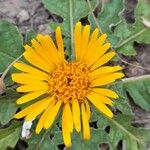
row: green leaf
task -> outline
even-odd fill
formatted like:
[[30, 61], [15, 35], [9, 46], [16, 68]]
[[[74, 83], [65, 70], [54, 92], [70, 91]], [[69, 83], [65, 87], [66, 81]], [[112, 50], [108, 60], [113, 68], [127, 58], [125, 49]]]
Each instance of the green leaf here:
[[[114, 149], [116, 146], [116, 144], [118, 140], [118, 143], [122, 139], [126, 147], [126, 149], [131, 150], [135, 149], [138, 150], [145, 150], [146, 146], [146, 143], [144, 142], [148, 142], [150, 138], [150, 130], [146, 129], [133, 127], [131, 124], [131, 119], [133, 119], [129, 116], [122, 115], [118, 115], [113, 119], [108, 119], [110, 123], [110, 130], [109, 134], [110, 134], [111, 145]], [[116, 142], [116, 138], [117, 140]]]
[[[71, 50], [70, 52], [71, 43], [70, 45], [71, 41], [70, 37], [64, 37], [63, 41], [64, 39], [65, 51], [66, 56], [68, 56], [68, 57], [71, 56]], [[69, 58], [67, 58], [67, 59], [68, 59]]]
[[114, 118], [108, 118], [101, 115], [99, 115], [99, 118], [97, 124], [98, 127], [103, 129], [103, 130], [107, 128], [105, 127], [109, 127], [107, 133], [109, 137], [108, 140], [109, 145], [112, 150], [116, 149], [117, 145], [122, 139], [124, 147], [127, 147], [124, 149], [130, 150], [134, 150], [132, 149], [139, 150], [145, 150], [146, 146], [146, 143], [149, 141], [150, 137], [150, 131], [149, 129], [137, 128], [131, 125], [132, 117], [127, 115], [115, 115]]
[[[43, 0], [43, 3], [46, 8], [53, 14], [55, 14], [61, 17], [62, 17], [63, 21], [62, 23], [51, 22], [50, 25], [51, 28], [55, 29], [57, 25], [61, 26], [62, 30], [63, 30], [63, 34], [67, 36], [70, 36], [70, 22], [69, 5], [69, 0], [61, 0], [63, 1], [57, 0]], [[73, 22], [74, 24], [82, 18], [88, 15], [90, 12], [89, 8], [86, 2], [87, 1], [81, 0], [74, 0], [73, 3]], [[91, 2], [94, 9], [96, 5], [96, 0], [91, 0]]]
[[[101, 10], [97, 17], [97, 20], [103, 32], [108, 34], [112, 32], [111, 27], [116, 25], [120, 20], [120, 16], [122, 11], [123, 11], [123, 0], [110, 0], [106, 1], [103, 1], [102, 4]], [[94, 27], [92, 28], [96, 28], [96, 23], [95, 25], [94, 20], [91, 14], [89, 17], [90, 24]]]
[[30, 30], [32, 31], [27, 32], [25, 36], [25, 40], [24, 43], [27, 44], [31, 44], [31, 40], [36, 37], [36, 32], [34, 30]]
[[135, 103], [145, 110], [148, 111], [150, 111], [150, 75], [143, 75], [145, 76], [136, 77], [128, 78], [123, 80], [124, 89], [128, 92], [133, 99]]
[[[106, 143], [107, 143], [109, 137], [108, 136], [106, 132], [102, 129], [95, 129], [91, 128], [90, 133], [91, 131], [91, 136], [90, 140], [87, 141], [83, 139], [82, 134], [82, 133], [73, 132], [72, 139], [72, 145], [70, 149], [73, 150], [82, 150], [86, 149], [87, 150], [91, 150], [93, 148], [94, 150], [98, 150], [99, 148], [99, 144]], [[61, 132], [57, 132], [54, 136], [53, 140], [57, 145], [62, 144], [63, 144], [63, 141]]]
[[9, 64], [19, 56], [21, 55], [22, 51], [22, 45], [23, 45], [22, 41], [22, 37], [19, 32], [17, 28], [17, 27], [10, 23], [4, 20], [0, 20], [0, 72], [2, 72], [7, 68]]
[[0, 150], [4, 150], [8, 147], [12, 147], [13, 148], [16, 144], [19, 139], [21, 132], [21, 123], [19, 122], [14, 121], [8, 128], [2, 129], [0, 131]]
[[[22, 51], [22, 46], [23, 44], [22, 37], [18, 30], [16, 26], [11, 23], [10, 23], [5, 20], [0, 20], [0, 72], [3, 72], [15, 59], [21, 55]], [[9, 76], [6, 76], [5, 80], [4, 81], [7, 87], [8, 86], [13, 84], [9, 74]], [[14, 69], [13, 66], [10, 70], [11, 73]]]
[[57, 147], [50, 138], [50, 135], [48, 131], [44, 132], [40, 133], [42, 134], [36, 135], [38, 134], [33, 134], [32, 136], [27, 142], [29, 146], [28, 145], [28, 150], [36, 150], [34, 149], [39, 150], [49, 150], [49, 149], [53, 150], [57, 150]]
[[[115, 45], [118, 41], [119, 38], [117, 36], [113, 36], [113, 28], [117, 26], [120, 22], [122, 13], [124, 9], [124, 0], [110, 0], [106, 1], [102, 1], [101, 11], [99, 12], [97, 17], [97, 21], [103, 33], [106, 33], [108, 36], [108, 40], [111, 42], [112, 46], [116, 46]], [[97, 27], [92, 15], [89, 15], [88, 19], [89, 19], [90, 24], [94, 30]]]
[[[82, 133], [73, 132], [72, 137], [72, 145], [70, 149], [73, 150], [82, 150], [84, 149], [89, 150], [93, 149], [96, 150], [100, 150], [99, 145], [105, 143], [109, 144], [110, 148], [110, 149], [115, 150], [117, 147], [119, 142], [122, 141], [123, 141], [123, 145], [125, 146], [127, 150], [134, 150], [132, 149], [139, 150], [145, 150], [146, 146], [146, 143], [149, 142], [150, 136], [150, 131], [149, 129], [137, 128], [131, 125], [132, 118], [131, 116], [123, 115], [117, 115], [112, 119], [102, 116], [97, 110], [96, 114], [97, 112], [99, 115], [97, 119], [98, 119], [97, 126], [98, 127], [97, 129], [91, 128], [91, 137], [89, 141], [87, 141], [83, 140]], [[54, 135], [53, 139], [52, 139], [55, 144], [58, 145], [63, 144], [63, 142], [62, 135], [60, 131], [57, 131]], [[107, 127], [107, 131], [106, 129]]]
[[[113, 47], [119, 52], [125, 55], [134, 55], [137, 53], [136, 52], [133, 45], [134, 43], [134, 41], [141, 43], [146, 43], [146, 44], [150, 43], [150, 39], [149, 36], [150, 32], [150, 28], [147, 27], [143, 24], [142, 17], [150, 18], [147, 16], [150, 16], [150, 4], [148, 1], [144, 0], [138, 0], [138, 3], [135, 9], [135, 23], [133, 24], [128, 24], [125, 19], [121, 15], [124, 8], [123, 4], [123, 0], [117, 1], [119, 0], [110, 0], [103, 3], [101, 12], [98, 15], [97, 20], [101, 28], [104, 33], [107, 33], [109, 41], [111, 42], [112, 46]], [[95, 23], [91, 15], [89, 17], [90, 24], [95, 27]]]
[[129, 101], [127, 97], [126, 92], [123, 86], [123, 82], [121, 81], [117, 81], [119, 82], [116, 82], [110, 85], [109, 88], [110, 88], [116, 92], [118, 94], [119, 98], [115, 100], [114, 101], [114, 105], [113, 107], [117, 108], [119, 110], [124, 114], [129, 115], [133, 115], [133, 113], [131, 107], [129, 103]]
[[137, 5], [135, 9], [135, 23], [133, 24], [127, 24], [125, 20], [125, 19], [122, 18], [122, 22], [116, 26], [114, 33], [114, 37], [118, 38], [118, 42], [117, 43], [113, 43], [114, 45], [114, 47], [118, 48], [118, 51], [123, 54], [126, 55], [135, 55], [136, 53], [133, 45], [135, 41], [139, 43], [150, 43], [150, 39], [148, 38], [150, 33], [150, 29], [145, 26], [142, 22], [142, 17], [147, 16], [149, 13], [150, 15], [150, 3], [149, 3], [145, 0], [139, 0]]
[[3, 125], [8, 123], [12, 118], [13, 120], [13, 117], [18, 107], [16, 104], [16, 100], [19, 96], [19, 94], [15, 93], [17, 92], [12, 89], [8, 89], [6, 92], [6, 95], [2, 96], [0, 96], [0, 123], [3, 124]]
[[87, 140], [83, 140], [83, 138], [81, 134], [75, 133], [74, 134], [72, 140], [72, 144], [73, 142], [71, 149], [72, 150], [90, 150], [92, 149], [97, 150], [99, 149], [99, 145], [103, 143], [107, 143], [108, 139], [108, 135], [107, 134], [104, 130], [98, 129], [91, 129], [91, 136], [90, 140], [86, 141]]

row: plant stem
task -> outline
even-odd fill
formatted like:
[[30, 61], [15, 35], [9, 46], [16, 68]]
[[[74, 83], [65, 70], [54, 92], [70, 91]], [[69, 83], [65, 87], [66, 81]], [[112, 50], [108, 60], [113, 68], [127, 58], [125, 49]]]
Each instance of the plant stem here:
[[2, 79], [3, 81], [6, 76], [8, 72], [11, 68], [13, 65], [14, 64], [24, 55], [22, 54], [14, 60], [6, 69], [3, 73], [1, 77], [1, 81]]
[[74, 39], [73, 36], [73, 0], [69, 0], [69, 4], [70, 16], [70, 27], [71, 41], [71, 60], [73, 61], [75, 57], [73, 43]]
[[101, 34], [103, 34], [103, 33], [99, 24], [94, 14], [93, 9], [89, 0], [87, 0], [87, 3], [89, 7], [91, 14], [97, 27], [99, 28]]
[[125, 83], [133, 81], [146, 79], [150, 79], [150, 75], [143, 75], [141, 76], [133, 77], [122, 79], [123, 83]]

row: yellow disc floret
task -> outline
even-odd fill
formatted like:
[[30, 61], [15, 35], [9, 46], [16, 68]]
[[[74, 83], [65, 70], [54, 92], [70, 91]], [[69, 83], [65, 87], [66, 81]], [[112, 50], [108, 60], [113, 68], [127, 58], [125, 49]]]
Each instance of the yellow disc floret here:
[[52, 92], [58, 99], [63, 101], [65, 103], [72, 100], [73, 99], [78, 99], [81, 103], [84, 99], [89, 89], [90, 82], [89, 75], [89, 71], [85, 64], [77, 62], [73, 63], [66, 63], [57, 68], [52, 74], [51, 79], [49, 83], [50, 87], [50, 92]]

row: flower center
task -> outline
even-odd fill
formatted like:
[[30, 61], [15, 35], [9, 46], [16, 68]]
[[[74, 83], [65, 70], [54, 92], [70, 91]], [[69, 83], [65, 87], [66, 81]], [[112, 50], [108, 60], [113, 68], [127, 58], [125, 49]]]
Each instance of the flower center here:
[[51, 79], [49, 83], [50, 87], [50, 92], [52, 92], [57, 98], [61, 100], [65, 103], [72, 100], [72, 99], [76, 99], [80, 102], [82, 102], [84, 100], [89, 89], [90, 82], [89, 77], [89, 73], [88, 69], [85, 64], [79, 63], [80, 62], [77, 62], [73, 63], [66, 63], [56, 69], [52, 74]]

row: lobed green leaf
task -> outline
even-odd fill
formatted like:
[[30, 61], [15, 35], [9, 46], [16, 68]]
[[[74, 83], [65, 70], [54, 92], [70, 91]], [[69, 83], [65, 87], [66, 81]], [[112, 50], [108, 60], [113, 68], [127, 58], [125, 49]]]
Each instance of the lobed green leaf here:
[[[67, 36], [70, 36], [70, 19], [69, 8], [70, 10], [69, 5], [69, 0], [62, 0], [64, 1], [56, 0], [43, 0], [43, 2], [45, 6], [50, 12], [50, 13], [58, 15], [58, 16], [62, 17], [63, 21], [61, 23], [53, 22], [50, 23], [50, 27], [53, 29], [55, 29], [57, 25], [61, 26], [62, 30], [63, 30], [63, 34]], [[74, 24], [82, 18], [87, 16], [88, 14], [89, 16], [90, 11], [86, 1], [82, 0], [74, 0], [73, 3], [73, 22]], [[96, 6], [96, 0], [91, 0], [91, 3], [94, 9]]]
[[130, 95], [133, 99], [135, 103], [145, 110], [148, 111], [150, 111], [150, 77], [149, 75], [146, 75], [138, 77], [133, 77], [128, 79], [124, 79], [124, 83], [123, 84], [124, 88]]
[[14, 148], [14, 147], [19, 139], [20, 138], [21, 130], [21, 123], [19, 122], [14, 121], [8, 128], [2, 129], [0, 131], [0, 150], [4, 150], [8, 147], [10, 147]]
[[17, 103], [16, 105], [16, 100], [19, 96], [19, 95], [15, 90], [11, 89], [7, 89], [6, 94], [7, 95], [1, 96], [0, 97], [0, 123], [4, 125], [8, 123], [12, 118], [13, 120], [13, 117], [15, 113], [18, 108]]

